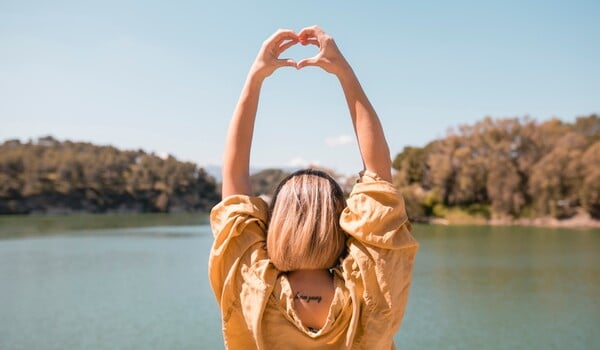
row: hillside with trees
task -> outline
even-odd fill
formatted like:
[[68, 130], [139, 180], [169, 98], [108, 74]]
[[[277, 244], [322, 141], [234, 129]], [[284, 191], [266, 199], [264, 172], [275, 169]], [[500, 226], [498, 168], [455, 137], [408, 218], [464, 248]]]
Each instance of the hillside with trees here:
[[10, 140], [0, 144], [0, 214], [56, 213], [87, 212], [99, 213], [106, 212], [163, 212], [186, 211], [208, 211], [220, 199], [214, 179], [191, 162], [181, 162], [171, 156], [164, 158], [140, 150], [134, 151], [123, 151], [111, 146], [98, 146], [88, 143], [66, 141], [60, 142], [51, 137], [45, 137], [33, 142], [22, 143], [18, 140]]
[[[485, 119], [472, 125], [462, 125], [449, 132], [446, 137], [431, 142], [423, 147], [407, 147], [394, 158], [394, 184], [403, 193], [410, 218], [416, 221], [429, 221], [438, 217], [452, 222], [472, 222], [474, 218], [486, 223], [501, 220], [509, 221], [542, 218], [568, 219], [584, 214], [595, 220], [600, 219], [600, 119], [596, 114], [578, 118], [572, 123], [554, 119], [541, 122], [526, 118]], [[220, 199], [219, 187], [210, 175], [193, 163], [181, 162], [170, 156], [165, 158], [142, 151], [122, 151], [110, 146], [98, 146], [87, 143], [54, 140], [51, 136], [24, 143], [13, 139], [0, 144], [0, 214], [92, 212], [152, 212], [207, 211]], [[289, 170], [267, 169], [252, 175], [251, 180], [254, 195], [271, 195], [278, 183], [289, 174]], [[336, 178], [347, 194], [351, 189], [356, 177], [347, 177], [322, 168]]]
[[[255, 173], [250, 176], [252, 191], [254, 196], [264, 195], [268, 198], [272, 197], [278, 184], [286, 177], [292, 173], [296, 169], [288, 169], [286, 170], [269, 168], [271, 169], [264, 169]], [[343, 192], [348, 196], [356, 180], [356, 176], [347, 176], [339, 173], [332, 169], [315, 165], [310, 165], [309, 168], [320, 170], [332, 176], [340, 185]]]
[[600, 218], [600, 118], [596, 115], [577, 118], [573, 124], [554, 119], [539, 123], [527, 118], [492, 119], [488, 117], [474, 125], [462, 125], [442, 139], [434, 141], [423, 147], [407, 147], [394, 158], [393, 167], [397, 170], [393, 180], [405, 195], [409, 213], [413, 218], [444, 217], [454, 208], [458, 208], [463, 212], [486, 219], [550, 217], [560, 219], [569, 218], [583, 211], [596, 219]]

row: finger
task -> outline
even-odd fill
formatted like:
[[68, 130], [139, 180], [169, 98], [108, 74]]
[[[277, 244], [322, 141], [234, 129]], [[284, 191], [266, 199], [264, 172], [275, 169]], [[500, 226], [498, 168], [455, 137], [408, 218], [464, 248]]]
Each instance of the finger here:
[[308, 37], [306, 36], [313, 37], [317, 37], [323, 32], [321, 28], [315, 25], [316, 26], [307, 27], [303, 28], [298, 34], [298, 37]]
[[279, 67], [287, 66], [291, 66], [296, 67], [297, 65], [297, 63], [292, 59], [278, 59], [276, 62]]
[[299, 34], [298, 37], [299, 41], [304, 44], [304, 42], [308, 41], [309, 40], [318, 40], [318, 37], [315, 35], [308, 33], [309, 34], [305, 33], [306, 34]]
[[300, 60], [296, 65], [298, 69], [308, 66], [318, 66], [319, 59], [317, 58], [319, 57], [311, 57], [313, 58], [308, 58]]
[[303, 41], [301, 41], [301, 44], [306, 46], [307, 45], [314, 45], [320, 47], [320, 44], [318, 40], [316, 39], [307, 39]]
[[288, 40], [298, 40], [298, 36], [292, 30], [286, 29], [280, 29], [271, 36], [272, 37], [267, 40], [270, 42], [274, 42], [278, 44], [278, 45], [282, 43], [283, 41]]
[[296, 40], [291, 40], [288, 42], [282, 44], [277, 50], [278, 54], [282, 54], [281, 53], [289, 48], [294, 45], [298, 43], [298, 42], [297, 38]]

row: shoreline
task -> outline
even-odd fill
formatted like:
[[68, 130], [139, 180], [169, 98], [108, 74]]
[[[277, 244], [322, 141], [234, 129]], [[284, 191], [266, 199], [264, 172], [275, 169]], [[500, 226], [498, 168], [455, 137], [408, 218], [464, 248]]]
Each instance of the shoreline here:
[[497, 218], [487, 219], [479, 217], [475, 217], [468, 219], [464, 219], [457, 220], [434, 217], [429, 217], [422, 220], [415, 220], [415, 222], [437, 225], [471, 225], [494, 226], [516, 226], [550, 228], [590, 229], [600, 229], [600, 220], [592, 218], [589, 214], [580, 212], [572, 217], [565, 219], [558, 219], [551, 217], [529, 218]]
[[553, 218], [547, 218], [526, 219], [507, 220], [497, 219], [489, 220], [489, 226], [527, 226], [551, 228], [594, 229], [600, 229], [600, 220], [580, 218], [576, 217], [567, 219], [560, 220]]
[[[581, 210], [575, 215], [566, 219], [557, 219], [552, 217], [528, 218], [521, 218], [499, 217], [488, 219], [481, 216], [472, 216], [468, 217], [464, 216], [456, 217], [450, 216], [446, 218], [436, 217], [428, 217], [412, 218], [411, 221], [415, 223], [437, 225], [448, 225], [452, 226], [467, 225], [494, 226], [514, 226], [556, 228], [591, 229], [600, 229], [600, 220], [595, 219], [585, 212]], [[24, 218], [35, 217], [78, 216], [82, 215], [91, 216], [116, 215], [121, 216], [151, 214], [159, 214], [163, 216], [182, 214], [196, 214], [209, 213], [211, 210], [187, 210], [180, 208], [173, 208], [168, 212], [153, 212], [149, 211], [114, 209], [101, 212], [63, 208], [51, 208], [44, 211], [33, 211], [29, 213], [4, 213], [0, 214], [0, 218], [12, 217], [13, 218], [20, 217]]]

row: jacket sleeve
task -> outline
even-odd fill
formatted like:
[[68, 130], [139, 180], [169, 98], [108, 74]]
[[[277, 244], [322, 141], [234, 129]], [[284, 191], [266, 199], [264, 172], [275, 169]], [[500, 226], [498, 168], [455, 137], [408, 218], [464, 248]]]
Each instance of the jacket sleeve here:
[[[212, 209], [210, 218], [212, 231], [214, 235], [214, 240], [209, 259], [209, 278], [211, 286], [219, 304], [224, 311], [225, 305], [221, 305], [223, 298], [234, 301], [241, 285], [241, 280], [244, 272], [249, 270], [255, 263], [262, 260], [267, 261], [267, 257], [265, 245], [266, 235], [266, 226], [268, 211], [266, 203], [260, 198], [238, 195], [234, 195], [226, 198]], [[232, 294], [228, 298], [224, 293]]]
[[399, 328], [407, 302], [415, 256], [418, 249], [418, 244], [411, 234], [412, 227], [408, 220], [402, 196], [389, 182], [383, 180], [373, 172], [364, 171], [347, 201], [347, 205], [340, 218], [341, 227], [350, 236], [347, 242], [347, 255], [342, 262], [342, 270], [346, 280], [355, 289], [357, 298], [360, 302], [360, 316], [357, 339], [360, 344], [360, 329], [377, 334], [394, 334]]

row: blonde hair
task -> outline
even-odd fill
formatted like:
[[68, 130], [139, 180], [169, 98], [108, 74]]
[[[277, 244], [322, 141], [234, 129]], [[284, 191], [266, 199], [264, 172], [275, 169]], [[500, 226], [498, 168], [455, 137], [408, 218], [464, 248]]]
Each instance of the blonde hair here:
[[274, 194], [271, 204], [270, 219], [267, 234], [267, 250], [272, 263], [281, 271], [291, 271], [303, 269], [324, 269], [334, 267], [344, 251], [346, 235], [342, 230], [339, 223], [340, 215], [345, 206], [345, 201], [342, 190], [335, 180], [321, 170], [307, 169], [295, 172], [283, 180], [278, 186]]

